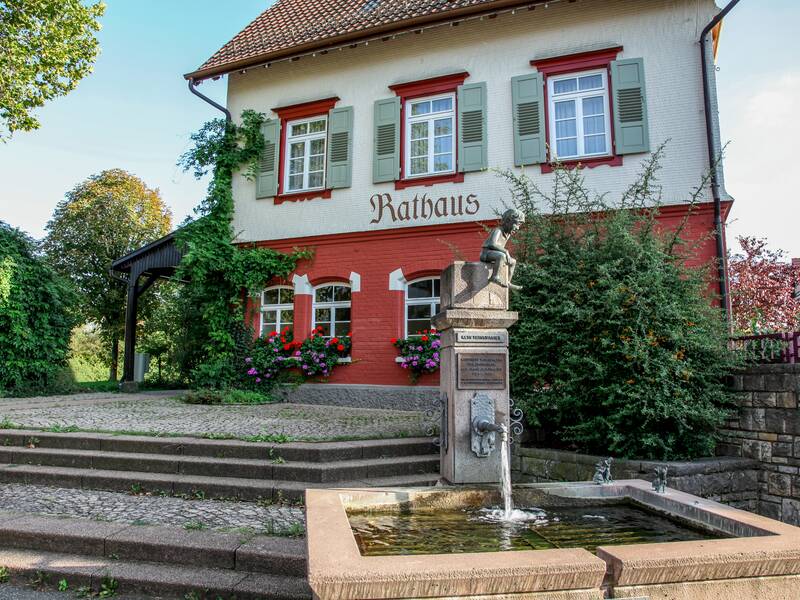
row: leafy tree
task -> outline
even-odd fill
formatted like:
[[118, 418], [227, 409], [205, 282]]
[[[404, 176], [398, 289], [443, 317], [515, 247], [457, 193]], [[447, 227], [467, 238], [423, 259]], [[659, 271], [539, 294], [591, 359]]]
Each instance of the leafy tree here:
[[[81, 313], [85, 321], [97, 323], [109, 347], [110, 357], [109, 380], [117, 380], [119, 341], [124, 331], [126, 288], [124, 283], [112, 277], [109, 271], [113, 261], [138, 248], [165, 235], [171, 228], [171, 213], [166, 207], [158, 190], [149, 189], [142, 180], [120, 169], [105, 170], [77, 185], [57, 206], [48, 224], [44, 247], [51, 262], [59, 272], [71, 278], [79, 294]], [[141, 317], [149, 310], [148, 296], [144, 296], [139, 307]]]
[[766, 240], [753, 237], [738, 237], [742, 252], [729, 258], [729, 270], [732, 312], [735, 331], [745, 334], [794, 331], [800, 326], [800, 297], [797, 290], [800, 285], [800, 267], [785, 260], [785, 252], [781, 250], [773, 251], [768, 248]]
[[[545, 431], [548, 444], [600, 454], [664, 460], [709, 455], [713, 450], [715, 428], [723, 423], [731, 399], [724, 379], [737, 361], [727, 347], [726, 327], [720, 310], [711, 304], [706, 270], [688, 268], [685, 261], [694, 249], [680, 238], [682, 227], [675, 231], [660, 230], [656, 219], [661, 193], [656, 177], [663, 152], [663, 146], [645, 163], [639, 179], [616, 201], [589, 191], [580, 170], [555, 169], [553, 191], [545, 193], [525, 177], [506, 172], [516, 205], [527, 217], [514, 245], [520, 261], [514, 280], [523, 287], [511, 302], [521, 317], [510, 335], [510, 361], [512, 393], [531, 424]], [[697, 188], [691, 202], [698, 200], [706, 181]]]
[[109, 369], [108, 358], [104, 341], [96, 324], [87, 323], [73, 329], [70, 346], [69, 366], [75, 381], [80, 383], [100, 381], [107, 379]]
[[65, 95], [76, 87], [79, 81], [91, 72], [100, 47], [94, 34], [100, 29], [98, 18], [104, 13], [105, 7], [100, 1], [86, 6], [79, 0], [3, 0], [0, 4], [0, 140], [18, 130], [27, 131], [39, 128], [39, 121], [31, 114], [33, 109], [40, 107], [53, 98]]
[[68, 282], [57, 274], [44, 260], [37, 250], [36, 243], [24, 233], [0, 221], [0, 392], [16, 395], [45, 391], [57, 383], [59, 374], [64, 368], [69, 349], [70, 333], [75, 321], [73, 309], [76, 298]]
[[138, 339], [139, 351], [150, 354], [152, 359], [147, 378], [154, 377], [159, 384], [168, 383], [173, 384], [184, 383], [189, 379], [189, 373], [181, 372], [180, 368], [185, 363], [184, 354], [187, 325], [182, 321], [181, 290], [183, 284], [175, 282], [164, 282], [152, 289], [154, 297], [154, 307], [142, 325]]

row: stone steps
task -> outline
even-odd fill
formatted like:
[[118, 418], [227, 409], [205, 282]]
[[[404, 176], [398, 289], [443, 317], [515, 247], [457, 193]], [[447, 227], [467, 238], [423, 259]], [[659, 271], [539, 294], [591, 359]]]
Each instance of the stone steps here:
[[222, 440], [188, 437], [166, 437], [79, 432], [71, 433], [58, 433], [19, 429], [0, 429], [0, 447], [33, 446], [43, 449], [86, 450], [109, 452], [125, 452], [141, 454], [176, 455], [239, 459], [274, 459], [278, 457], [288, 461], [331, 462], [335, 461], [425, 455], [436, 451], [430, 438], [415, 438], [364, 440], [340, 442], [303, 442], [273, 443], [251, 442], [239, 440]]
[[33, 575], [54, 585], [65, 578], [73, 591], [83, 585], [98, 590], [104, 578], [112, 578], [119, 584], [118, 592], [177, 597], [193, 592], [199, 597], [274, 598], [284, 600], [307, 599], [311, 595], [306, 580], [306, 552], [304, 539], [257, 536], [244, 537], [236, 534], [186, 530], [178, 527], [129, 525], [117, 523], [7, 513], [0, 515], [0, 565], [6, 567], [16, 579], [30, 579]]
[[150, 454], [146, 453], [38, 448], [19, 447], [0, 447], [0, 464], [36, 465], [112, 471], [131, 471], [148, 473], [177, 474], [212, 477], [231, 477], [244, 479], [302, 481], [313, 483], [326, 483], [365, 478], [386, 477], [435, 472], [438, 467], [439, 456], [433, 454], [414, 456], [345, 460], [323, 463], [304, 461], [285, 462], [283, 458], [265, 459], [217, 458], [198, 456]]
[[261, 500], [302, 502], [306, 488], [325, 487], [393, 487], [434, 485], [438, 479], [438, 473], [411, 474], [399, 476], [356, 479], [332, 482], [317, 482], [243, 478], [111, 470], [92, 469], [43, 465], [0, 464], [0, 483], [19, 483], [82, 489], [106, 490], [120, 492], [143, 492], [164, 493], [168, 495], [186, 495], [206, 498], [235, 499], [249, 501]]
[[265, 444], [233, 440], [214, 440], [186, 437], [170, 438], [89, 433], [59, 433], [0, 429], [0, 482], [128, 492], [149, 492], [212, 498], [236, 498], [241, 500], [302, 501], [305, 488], [313, 487], [433, 485], [438, 478], [439, 455], [429, 438], [316, 443]]

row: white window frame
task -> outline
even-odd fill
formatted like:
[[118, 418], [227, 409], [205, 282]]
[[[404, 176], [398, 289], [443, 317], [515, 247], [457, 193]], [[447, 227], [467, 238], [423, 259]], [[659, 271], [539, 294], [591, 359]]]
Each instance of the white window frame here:
[[[286, 126], [286, 137], [283, 150], [284, 174], [282, 189], [284, 194], [292, 194], [325, 189], [326, 184], [328, 132], [329, 123], [327, 113], [316, 116], [287, 121]], [[322, 176], [322, 186], [309, 187], [309, 168], [311, 142], [318, 139], [324, 140]], [[303, 185], [301, 189], [290, 189], [289, 185], [290, 177], [290, 167], [291, 155], [290, 150], [292, 143], [304, 141], [303, 170]], [[291, 136], [292, 126], [323, 120], [326, 124], [324, 132], [309, 133], [295, 136]]]
[[[280, 285], [265, 288], [262, 292], [261, 299], [259, 327], [260, 338], [271, 332], [265, 332], [264, 327], [265, 323], [264, 318], [266, 312], [274, 310], [277, 312], [276, 319], [276, 326], [274, 331], [280, 333], [283, 328], [288, 325], [293, 331], [294, 325], [294, 304], [285, 303], [271, 304], [265, 303], [265, 296], [267, 291], [278, 290], [288, 290], [294, 292], [292, 286]], [[284, 311], [288, 310], [292, 311], [292, 322], [285, 322], [282, 317]]]
[[[548, 101], [548, 110], [550, 149], [554, 158], [570, 161], [598, 157], [611, 156], [613, 152], [611, 140], [610, 99], [608, 73], [606, 69], [594, 69], [550, 76], [547, 81]], [[605, 139], [606, 151], [601, 153], [585, 153], [585, 145], [583, 114], [583, 99], [599, 96], [603, 96]], [[577, 146], [578, 154], [569, 156], [558, 156], [557, 149], [555, 103], [566, 100], [575, 100], [575, 105]], [[556, 94], [554, 92], [555, 83], [560, 80], [577, 78], [597, 74], [602, 75], [603, 87], [597, 89]]]
[[[337, 309], [346, 308], [350, 309], [350, 328], [352, 328], [352, 286], [346, 283], [336, 281], [323, 283], [314, 287], [312, 299], [312, 330], [317, 327], [316, 312], [318, 308], [331, 308], [331, 330], [330, 335], [324, 337], [328, 339], [335, 337], [345, 337], [351, 331], [341, 332], [336, 332], [336, 313]], [[351, 299], [346, 301], [317, 302], [317, 290], [330, 286], [335, 286], [344, 287], [350, 289]]]
[[[457, 112], [456, 94], [451, 92], [415, 98], [409, 98], [404, 101], [404, 156], [403, 179], [412, 179], [452, 174], [456, 172], [457, 128], [456, 116]], [[451, 134], [452, 142], [451, 153], [452, 159], [452, 168], [445, 171], [434, 171], [435, 159], [435, 134], [434, 121], [450, 116], [452, 120]], [[428, 122], [428, 169], [426, 173], [411, 174], [411, 135], [412, 123]], [[422, 115], [412, 116], [411, 105], [419, 102], [432, 101], [449, 97], [452, 101], [452, 108], [448, 111], [433, 112]]]
[[[441, 278], [436, 276], [419, 277], [407, 282], [405, 286], [404, 319], [404, 337], [416, 337], [420, 334], [409, 335], [408, 322], [409, 321], [408, 314], [409, 306], [414, 306], [425, 305], [433, 307], [437, 304], [441, 305]], [[427, 280], [434, 280], [439, 281], [440, 289], [440, 295], [436, 297], [414, 298], [409, 298], [409, 289], [412, 284]], [[435, 314], [434, 310], [430, 311]]]

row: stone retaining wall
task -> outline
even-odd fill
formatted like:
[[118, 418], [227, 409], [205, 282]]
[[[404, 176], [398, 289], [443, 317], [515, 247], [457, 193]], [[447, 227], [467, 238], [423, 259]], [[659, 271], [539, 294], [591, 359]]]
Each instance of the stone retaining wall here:
[[800, 364], [787, 365], [764, 365], [750, 368], [744, 373], [734, 376], [732, 384], [739, 396], [739, 413], [731, 419], [723, 431], [718, 454], [753, 459], [759, 462], [761, 467], [759, 478], [759, 513], [796, 525], [800, 525], [800, 412], [798, 408], [798, 393], [800, 389]]
[[[665, 462], [634, 460], [614, 460], [612, 472], [615, 479], [644, 479], [650, 481], [654, 478], [655, 465], [668, 465], [669, 486], [684, 492], [725, 503], [738, 508], [756, 512], [758, 507], [759, 475], [759, 465], [757, 460], [733, 457], [720, 457], [688, 461]], [[523, 483], [574, 481], [590, 481], [594, 475], [595, 465], [602, 457], [549, 449], [515, 447], [512, 461], [513, 481]]]
[[356, 384], [323, 384], [305, 383], [299, 386], [284, 386], [275, 391], [275, 395], [284, 402], [333, 406], [411, 411], [425, 411], [431, 409], [439, 396], [438, 387], [424, 386], [364, 385]]

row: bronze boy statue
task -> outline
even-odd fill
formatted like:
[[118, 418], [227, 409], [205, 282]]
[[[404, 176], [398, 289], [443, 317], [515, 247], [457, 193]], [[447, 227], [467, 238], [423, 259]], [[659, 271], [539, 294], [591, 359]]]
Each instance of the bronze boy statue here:
[[[524, 214], [513, 208], [505, 211], [502, 215], [500, 225], [492, 230], [489, 236], [483, 244], [480, 256], [480, 261], [492, 265], [493, 269], [490, 281], [517, 291], [522, 287], [511, 283], [517, 262], [506, 249], [506, 245], [512, 234], [517, 231], [524, 221]], [[508, 282], [501, 281], [500, 271], [503, 265], [508, 265]]]

